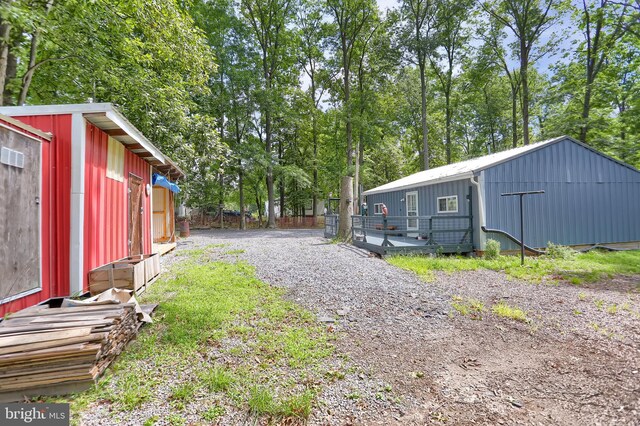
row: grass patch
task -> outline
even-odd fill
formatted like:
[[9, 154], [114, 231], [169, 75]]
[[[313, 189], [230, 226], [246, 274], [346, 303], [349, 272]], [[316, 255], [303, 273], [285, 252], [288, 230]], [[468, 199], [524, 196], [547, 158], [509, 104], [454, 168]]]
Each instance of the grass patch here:
[[[113, 414], [132, 412], [146, 403], [171, 404], [172, 417], [164, 420], [171, 424], [183, 424], [187, 415], [186, 406], [200, 394], [212, 394], [215, 404], [195, 408], [203, 421], [212, 422], [224, 415], [229, 405], [240, 411], [249, 410], [256, 415], [283, 422], [288, 418], [308, 418], [321, 385], [328, 372], [323, 361], [333, 354], [332, 336], [315, 319], [314, 315], [283, 298], [284, 291], [267, 285], [256, 278], [254, 269], [246, 263], [205, 262], [198, 263], [212, 246], [201, 249], [195, 249], [186, 254], [183, 262], [174, 266], [171, 271], [149, 288], [141, 298], [141, 303], [160, 303], [152, 325], [145, 327], [96, 387], [71, 398], [60, 398], [56, 402], [71, 402], [74, 422], [78, 424], [78, 413], [99, 401], [109, 402]], [[169, 387], [170, 391], [165, 400], [157, 390], [161, 387]], [[224, 365], [214, 362], [221, 356], [225, 357]], [[345, 375], [334, 371], [334, 380]], [[149, 418], [151, 424], [157, 419]]]
[[434, 271], [442, 271], [450, 273], [461, 271], [471, 271], [481, 269], [487, 269], [497, 271], [503, 271], [511, 277], [538, 283], [544, 279], [550, 279], [566, 281], [577, 285], [587, 282], [592, 282], [616, 275], [629, 275], [640, 274], [640, 251], [609, 252], [598, 250], [594, 250], [586, 253], [579, 253], [566, 258], [556, 258], [549, 256], [540, 256], [527, 258], [525, 265], [521, 267], [519, 257], [513, 256], [499, 256], [494, 259], [476, 258], [449, 256], [429, 257], [425, 256], [391, 256], [386, 258], [390, 264], [415, 272], [427, 281], [431, 281], [435, 278]]
[[229, 250], [224, 252], [225, 255], [237, 255], [245, 253], [245, 250], [241, 249], [237, 249], [233, 250]]
[[234, 377], [232, 373], [226, 369], [219, 366], [214, 366], [199, 374], [199, 380], [206, 388], [210, 392], [219, 392], [228, 390], [234, 382]]
[[482, 319], [480, 314], [484, 311], [484, 304], [480, 301], [476, 299], [470, 298], [464, 298], [460, 296], [453, 296], [452, 299], [451, 305], [460, 315], [465, 316], [470, 315], [472, 319]]
[[511, 319], [522, 322], [529, 322], [525, 312], [521, 309], [516, 306], [512, 307], [505, 302], [501, 301], [496, 304], [492, 306], [492, 312], [496, 315], [500, 317]]

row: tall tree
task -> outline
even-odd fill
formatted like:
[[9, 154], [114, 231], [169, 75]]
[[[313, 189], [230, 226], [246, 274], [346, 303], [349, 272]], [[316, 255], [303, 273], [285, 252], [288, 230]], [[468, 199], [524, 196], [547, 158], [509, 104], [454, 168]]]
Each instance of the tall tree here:
[[451, 134], [453, 109], [452, 102], [454, 69], [461, 61], [464, 54], [468, 38], [468, 28], [464, 25], [472, 2], [456, 0], [442, 0], [437, 12], [438, 42], [444, 53], [438, 57], [430, 57], [430, 61], [439, 81], [441, 89], [445, 98], [445, 147], [447, 164], [452, 163], [452, 143]]
[[504, 44], [506, 36], [503, 31], [503, 25], [492, 18], [488, 28], [481, 26], [479, 30], [484, 41], [486, 50], [484, 57], [501, 68], [505, 74], [509, 83], [511, 98], [511, 125], [512, 147], [517, 147], [519, 138], [518, 133], [518, 103], [520, 88], [520, 75], [517, 69], [510, 66]]
[[317, 2], [307, 1], [298, 13], [297, 22], [299, 30], [299, 36], [301, 40], [300, 47], [301, 52], [299, 60], [303, 71], [309, 80], [309, 87], [307, 91], [311, 104], [311, 118], [312, 126], [311, 131], [313, 151], [313, 160], [312, 167], [313, 171], [312, 216], [315, 225], [317, 215], [319, 190], [318, 167], [318, 150], [319, 138], [318, 117], [321, 113], [320, 103], [327, 87], [324, 80], [328, 79], [327, 71], [324, 65], [325, 60], [323, 48], [327, 35], [327, 29], [323, 21], [323, 12], [321, 7]]
[[[294, 0], [241, 0], [243, 12], [249, 24], [258, 43], [261, 57], [261, 68], [263, 80], [263, 94], [260, 101], [264, 124], [264, 141], [267, 157], [271, 158], [273, 140], [274, 100], [274, 86], [277, 80], [277, 73], [281, 71], [286, 60], [289, 44], [287, 40], [290, 36], [287, 26], [293, 21], [295, 14], [295, 5]], [[268, 216], [267, 227], [276, 228], [274, 182], [273, 165], [270, 160], [267, 166], [266, 180], [268, 203]]]
[[346, 173], [342, 176], [340, 195], [339, 237], [346, 239], [350, 236], [351, 228], [351, 217], [354, 211], [354, 195], [353, 186], [355, 169], [354, 164], [355, 152], [353, 144], [353, 130], [351, 96], [351, 72], [356, 51], [356, 46], [362, 39], [366, 33], [367, 28], [374, 18], [376, 10], [375, 6], [371, 0], [328, 0], [327, 5], [336, 25], [337, 35], [337, 52], [340, 58], [340, 62], [343, 75], [342, 88], [343, 107], [346, 125], [345, 133], [346, 139]]
[[582, 122], [580, 126], [580, 132], [579, 139], [584, 143], [588, 143], [589, 119], [591, 107], [592, 94], [596, 80], [613, 46], [624, 35], [624, 22], [627, 11], [627, 6], [620, 6], [609, 0], [582, 0], [582, 8], [577, 11], [579, 26], [584, 37], [584, 43], [579, 47], [579, 52], [585, 67], [584, 95], [582, 105]]
[[[551, 28], [558, 20], [560, 7], [564, 0], [491, 0], [482, 4], [484, 10], [501, 23], [511, 30], [516, 39], [517, 45], [517, 55], [519, 60], [522, 103], [523, 144], [528, 146], [530, 139], [529, 129], [530, 125], [530, 98], [528, 72], [530, 65], [535, 61], [536, 55], [534, 50], [539, 43], [543, 33]], [[538, 57], [546, 53], [550, 44], [546, 43], [538, 52]]]
[[428, 62], [428, 57], [433, 54], [435, 44], [433, 40], [432, 41], [437, 8], [438, 6], [437, 0], [403, 0], [401, 6], [402, 20], [404, 24], [402, 34], [403, 41], [407, 48], [413, 55], [418, 66], [420, 79], [421, 109], [420, 121], [421, 125], [422, 153], [423, 160], [422, 169], [429, 170], [429, 152], [427, 118], [427, 92], [426, 69]]

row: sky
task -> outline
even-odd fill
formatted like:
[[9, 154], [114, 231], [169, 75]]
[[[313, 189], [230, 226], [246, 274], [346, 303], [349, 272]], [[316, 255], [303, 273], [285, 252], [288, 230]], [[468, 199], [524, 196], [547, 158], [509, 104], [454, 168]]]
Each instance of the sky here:
[[[548, 55], [539, 59], [534, 65], [539, 72], [547, 73], [550, 71], [550, 67], [565, 60], [562, 50], [565, 49], [569, 50], [577, 42], [581, 42], [581, 35], [578, 33], [569, 29], [570, 26], [568, 17], [565, 17], [562, 23], [558, 25], [556, 30], [562, 29], [566, 29], [566, 34], [562, 34], [561, 39], [563, 40], [560, 44], [560, 49], [553, 55]], [[385, 12], [392, 8], [395, 8], [399, 6], [399, 0], [377, 0], [377, 4], [382, 12]], [[511, 59], [509, 62], [512, 67], [517, 68], [519, 65], [516, 59]], [[547, 41], [552, 29], [543, 34], [542, 40]], [[513, 36], [509, 33], [510, 37], [506, 40], [508, 42], [513, 40]], [[579, 0], [573, 0], [574, 3]]]

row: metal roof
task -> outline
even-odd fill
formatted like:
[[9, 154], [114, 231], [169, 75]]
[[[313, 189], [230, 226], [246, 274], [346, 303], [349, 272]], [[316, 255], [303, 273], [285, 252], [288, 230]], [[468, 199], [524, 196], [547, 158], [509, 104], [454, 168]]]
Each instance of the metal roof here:
[[102, 130], [113, 138], [124, 144], [126, 148], [146, 161], [159, 171], [174, 180], [185, 176], [184, 172], [170, 159], [157, 148], [110, 103], [87, 103], [85, 104], [45, 105], [7, 107], [0, 107], [0, 113], [12, 116], [52, 115], [81, 113], [86, 120]]
[[11, 129], [15, 131], [19, 131], [24, 134], [22, 131], [26, 132], [26, 136], [29, 136], [30, 138], [37, 139], [34, 136], [50, 141], [51, 141], [52, 137], [51, 133], [44, 132], [18, 120], [13, 118], [6, 115], [0, 114], [0, 121], [9, 124], [10, 126], [3, 126]]
[[492, 154], [456, 163], [419, 172], [375, 188], [363, 192], [363, 195], [368, 195], [403, 189], [408, 189], [416, 187], [473, 177], [475, 173], [488, 168], [544, 147], [567, 139], [577, 142], [566, 136], [556, 138], [524, 146], [515, 148]]

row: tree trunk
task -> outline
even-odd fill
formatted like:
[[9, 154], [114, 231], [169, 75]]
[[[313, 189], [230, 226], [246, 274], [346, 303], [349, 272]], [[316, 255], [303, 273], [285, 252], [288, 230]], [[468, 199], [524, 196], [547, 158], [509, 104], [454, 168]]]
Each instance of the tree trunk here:
[[522, 106], [523, 138], [523, 143], [525, 146], [529, 144], [529, 101], [528, 78], [528, 50], [524, 38], [522, 38], [520, 42], [520, 69], [522, 89]]
[[[353, 210], [355, 215], [359, 214], [359, 190], [358, 192], [359, 181], [360, 165], [358, 156], [356, 156], [355, 161], [355, 167], [353, 185], [354, 204]], [[360, 132], [359, 139], [360, 139], [356, 144], [355, 152], [359, 152], [360, 146], [362, 142], [362, 132]]]
[[512, 101], [512, 134], [513, 140], [512, 144], [513, 148], [517, 147], [518, 140], [518, 136], [517, 109], [517, 98], [518, 100], [517, 88], [512, 85], [511, 87]]
[[220, 188], [219, 191], [219, 213], [220, 229], [224, 229], [224, 190], [223, 186], [224, 182], [224, 174], [220, 172], [219, 179]]
[[27, 95], [36, 67], [37, 46], [39, 41], [40, 31], [36, 30], [32, 35], [31, 43], [30, 48], [29, 61], [27, 66], [27, 70], [22, 78], [22, 82], [17, 104], [18, 105], [24, 105], [26, 102]]
[[318, 151], [317, 122], [317, 111], [315, 95], [315, 80], [313, 72], [311, 78], [312, 102], [313, 104], [312, 123], [313, 157], [313, 178], [312, 211], [312, 222], [315, 227], [317, 220], [318, 190], [318, 169], [317, 165]]
[[423, 170], [429, 170], [429, 160], [428, 137], [427, 119], [426, 98], [426, 78], [425, 74], [426, 62], [423, 58], [419, 62], [421, 86], [421, 128], [422, 132], [423, 164]]
[[244, 173], [242, 167], [241, 161], [239, 159], [239, 189], [240, 219], [239, 226], [240, 230], [246, 230], [246, 219], [245, 215], [246, 213], [244, 195]]
[[[285, 183], [284, 176], [281, 172], [279, 180], [279, 196], [280, 218], [282, 218], [285, 216]], [[284, 161], [283, 160], [283, 149], [282, 138], [280, 138], [278, 145], [278, 158], [280, 166], [283, 166]]]
[[[14, 50], [10, 48], [8, 56], [6, 74], [6, 78], [5, 82], [8, 83], [12, 79], [16, 77], [17, 73], [17, 58], [13, 52]], [[9, 87], [5, 84], [3, 95], [3, 105], [12, 105], [14, 99], [13, 94]]]
[[340, 200], [339, 223], [338, 234], [340, 238], [345, 239], [345, 240], [351, 237], [351, 217], [353, 214], [353, 177], [349, 176], [343, 176], [341, 184]]
[[[11, 29], [11, 24], [7, 22], [3, 22], [0, 26], [0, 36], [1, 40], [0, 49], [0, 94], [4, 93], [7, 79], [7, 70], [9, 55], [9, 41]], [[3, 96], [0, 96], [0, 106], [3, 105]], [[7, 2], [11, 4], [11, 1]]]
[[256, 203], [258, 207], [258, 211], [259, 221], [258, 227], [261, 228], [262, 226], [262, 217], [263, 219], [262, 210], [262, 204], [260, 199], [258, 195], [257, 196], [259, 188], [256, 187], [255, 189], [256, 193], [255, 200], [256, 198]]
[[590, 82], [587, 83], [583, 105], [582, 118], [582, 124], [580, 129], [580, 133], [579, 140], [586, 144], [587, 142], [587, 135], [589, 128], [589, 126], [590, 102], [592, 94], [592, 87]]
[[451, 138], [451, 112], [450, 99], [451, 95], [450, 90], [451, 92], [450, 86], [445, 93], [446, 111], [445, 110], [446, 118], [446, 158], [447, 164], [451, 164], [452, 159]]
[[349, 63], [346, 57], [349, 53], [344, 35], [342, 38], [342, 43], [344, 79], [344, 88], [346, 115], [346, 136], [347, 140], [346, 165], [346, 175], [342, 178], [339, 220], [339, 237], [346, 240], [350, 237], [351, 229], [351, 217], [353, 214], [353, 172], [353, 157], [352, 132], [351, 110], [350, 97], [350, 76]]

